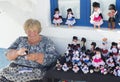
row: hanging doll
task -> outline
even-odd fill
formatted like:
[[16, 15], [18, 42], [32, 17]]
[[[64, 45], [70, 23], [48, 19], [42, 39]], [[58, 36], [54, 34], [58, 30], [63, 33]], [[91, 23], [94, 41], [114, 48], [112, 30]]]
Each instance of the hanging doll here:
[[103, 38], [102, 41], [102, 49], [101, 47], [102, 51], [102, 54], [105, 59], [108, 57], [108, 49], [107, 44], [108, 46], [107, 38]]
[[81, 42], [81, 52], [85, 52], [86, 50], [86, 43], [85, 45], [86, 41], [86, 38], [82, 37]]
[[97, 47], [95, 50], [95, 54], [92, 59], [94, 60], [92, 60], [92, 64], [95, 68], [95, 71], [99, 71], [101, 65], [105, 65], [105, 64], [101, 56], [101, 49]]
[[93, 8], [93, 12], [90, 17], [91, 18], [90, 23], [94, 25], [94, 29], [95, 27], [96, 29], [97, 25], [100, 30], [100, 25], [104, 24], [103, 23], [103, 18], [102, 13], [100, 9], [100, 4], [97, 2], [93, 2], [93, 6], [92, 4]]
[[72, 69], [76, 74], [79, 70], [79, 68], [77, 64], [75, 64]]
[[67, 10], [67, 17], [66, 24], [69, 26], [67, 27], [71, 27], [76, 23], [75, 18], [74, 16], [71, 8], [70, 8], [68, 9]]
[[115, 29], [115, 16], [117, 13], [116, 8], [114, 4], [110, 4], [109, 6], [109, 10], [108, 15], [109, 16], [108, 23], [108, 28], [110, 29], [112, 26], [112, 29]]
[[62, 22], [62, 17], [60, 13], [58, 8], [57, 7], [54, 11], [54, 17], [53, 15], [54, 19], [53, 17], [53, 22], [55, 25], [56, 26], [60, 26], [60, 25], [63, 21]]

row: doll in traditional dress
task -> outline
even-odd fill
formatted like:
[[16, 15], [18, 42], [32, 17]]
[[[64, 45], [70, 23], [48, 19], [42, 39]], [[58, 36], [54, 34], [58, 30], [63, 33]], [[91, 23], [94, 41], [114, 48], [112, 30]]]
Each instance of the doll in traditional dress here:
[[108, 67], [113, 68], [115, 66], [115, 62], [113, 57], [111, 53], [109, 57], [106, 61], [106, 65], [107, 63]]
[[109, 6], [109, 10], [108, 15], [109, 16], [108, 23], [108, 28], [111, 29], [109, 28], [115, 29], [115, 16], [117, 13], [116, 8], [114, 4], [110, 4]]
[[81, 67], [82, 72], [85, 74], [87, 74], [89, 72], [89, 68], [84, 62]]
[[108, 72], [106, 68], [104, 68], [106, 67], [102, 65], [101, 64], [100, 69], [101, 74], [102, 74], [106, 75]]
[[86, 50], [86, 38], [82, 37], [81, 42], [81, 52], [85, 52]]
[[120, 66], [116, 66], [116, 67], [113, 72], [113, 73], [115, 76], [119, 76], [120, 78]]
[[117, 48], [117, 43], [116, 42], [112, 42], [111, 44], [110, 53], [112, 53], [115, 60], [117, 58], [119, 51], [118, 46]]
[[93, 55], [94, 57], [96, 45], [96, 42], [92, 42], [91, 44], [90, 53], [90, 57], [91, 59]]
[[100, 70], [100, 66], [103, 65], [104, 67], [105, 63], [102, 58], [101, 54], [101, 50], [98, 46], [95, 50], [95, 54], [92, 59], [92, 64], [95, 68], [95, 71], [99, 71]]
[[62, 65], [62, 70], [66, 72], [67, 71], [69, 70], [69, 66], [68, 68], [67, 63], [64, 63], [63, 67]]
[[76, 73], [78, 73], [79, 69], [78, 64], [74, 64], [72, 70]]
[[83, 61], [87, 66], [91, 66], [92, 64], [90, 59], [88, 55], [85, 55], [82, 60], [83, 60]]
[[59, 60], [57, 60], [57, 62], [56, 66], [57, 70], [61, 70], [62, 69], [62, 65], [61, 65]]
[[60, 26], [60, 25], [63, 21], [62, 22], [62, 17], [58, 8], [57, 7], [54, 11], [53, 22], [55, 25], [56, 26]]
[[108, 49], [107, 44], [108, 46], [107, 38], [103, 38], [102, 41], [102, 49], [101, 47], [102, 51], [102, 54], [105, 59], [108, 57]]
[[80, 60], [79, 56], [79, 52], [75, 53], [74, 53], [72, 58], [73, 66], [76, 62], [77, 64]]
[[106, 61], [106, 64], [108, 68], [108, 72], [111, 73], [113, 73], [113, 71], [115, 67], [116, 64], [114, 58], [113, 59], [113, 54], [111, 53], [110, 52], [109, 57]]
[[67, 17], [66, 24], [69, 26], [67, 27], [72, 27], [76, 22], [76, 21], [71, 8], [67, 9]]
[[116, 64], [120, 66], [120, 55], [119, 53], [116, 60]]
[[[75, 45], [80, 44], [77, 36], [73, 36], [72, 40], [72, 44]], [[71, 46], [74, 47], [75, 47], [75, 46]], [[76, 46], [76, 47], [77, 47], [78, 46]]]
[[91, 18], [90, 23], [94, 25], [94, 28], [98, 27], [100, 30], [100, 25], [104, 24], [103, 23], [103, 18], [102, 13], [100, 9], [100, 3], [96, 2], [93, 2], [93, 6], [92, 4], [93, 8], [93, 12], [90, 17]]

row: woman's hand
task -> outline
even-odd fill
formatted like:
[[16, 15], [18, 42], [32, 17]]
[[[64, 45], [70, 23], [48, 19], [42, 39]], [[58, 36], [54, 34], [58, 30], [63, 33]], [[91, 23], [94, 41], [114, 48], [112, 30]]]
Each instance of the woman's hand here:
[[17, 51], [18, 56], [22, 56], [26, 55], [25, 51], [28, 49], [25, 48], [21, 48], [18, 50]]
[[32, 54], [28, 54], [25, 58], [28, 60], [35, 61], [41, 64], [43, 63], [44, 59], [44, 54], [40, 53], [36, 53]]
[[27, 55], [25, 53], [25, 51], [28, 49], [22, 48], [18, 49], [20, 50], [15, 50], [13, 49], [9, 50], [6, 54], [8, 60], [14, 60], [19, 56]]

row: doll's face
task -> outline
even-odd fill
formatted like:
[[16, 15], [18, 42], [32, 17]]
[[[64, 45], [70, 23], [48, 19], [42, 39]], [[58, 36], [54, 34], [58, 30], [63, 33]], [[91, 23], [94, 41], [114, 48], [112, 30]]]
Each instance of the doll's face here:
[[100, 54], [100, 51], [96, 51], [96, 54]]
[[113, 46], [113, 48], [116, 48], [118, 46]]
[[71, 10], [70, 12], [69, 10], [68, 14], [72, 14]]
[[93, 8], [95, 12], [96, 11], [100, 8], [98, 7], [95, 7]]
[[59, 14], [59, 11], [55, 11], [56, 14]]
[[94, 48], [94, 45], [91, 45], [91, 48]]
[[78, 40], [74, 39], [73, 42], [76, 43], [77, 43]]

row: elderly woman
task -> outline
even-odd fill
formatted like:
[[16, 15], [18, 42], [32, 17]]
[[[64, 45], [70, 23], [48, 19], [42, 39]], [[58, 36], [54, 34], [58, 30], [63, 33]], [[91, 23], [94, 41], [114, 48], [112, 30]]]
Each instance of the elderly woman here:
[[31, 19], [29, 19], [25, 22], [24, 27], [25, 32], [27, 35], [27, 37], [20, 37], [9, 47], [7, 52], [6, 55], [7, 58], [13, 62], [7, 67], [0, 72], [0, 82], [30, 82], [34, 80], [38, 80], [42, 79], [45, 74], [46, 68], [51, 65], [51, 63], [55, 61], [57, 59], [58, 55], [56, 52], [56, 50], [54, 44], [51, 40], [44, 36], [39, 34], [41, 31], [41, 25], [39, 21], [37, 20]]

